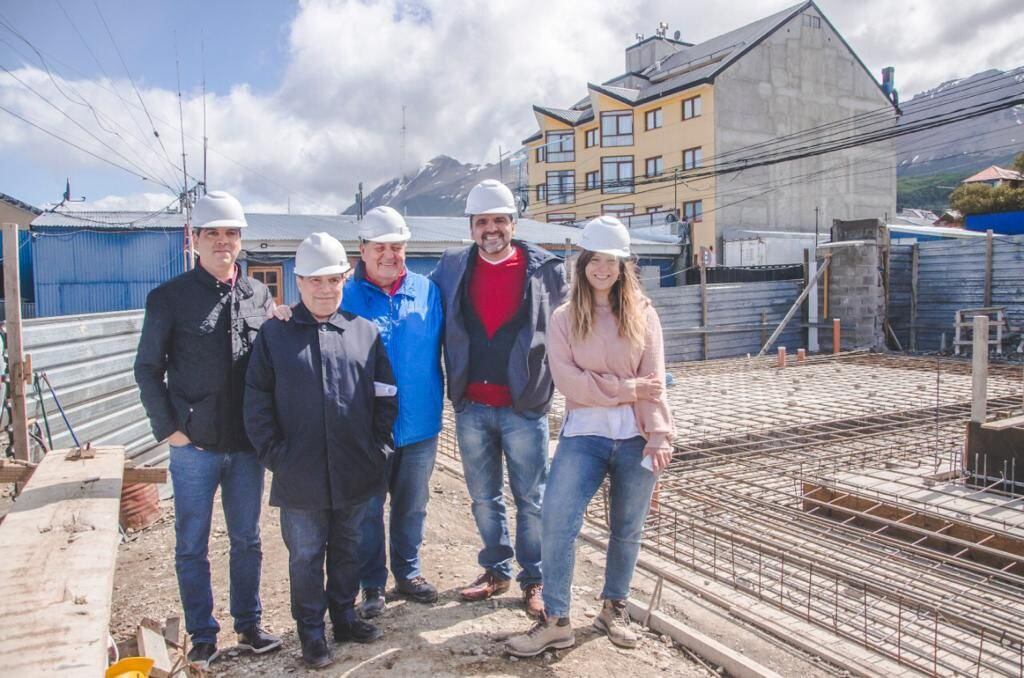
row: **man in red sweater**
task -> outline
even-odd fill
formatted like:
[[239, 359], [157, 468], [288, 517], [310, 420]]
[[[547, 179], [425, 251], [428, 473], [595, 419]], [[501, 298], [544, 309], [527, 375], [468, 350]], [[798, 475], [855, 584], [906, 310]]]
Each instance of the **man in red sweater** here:
[[[513, 558], [520, 564], [519, 581], [528, 615], [543, 615], [541, 560], [541, 505], [548, 467], [548, 413], [554, 388], [546, 358], [545, 337], [550, 313], [565, 300], [567, 290], [565, 269], [561, 260], [540, 248], [513, 238], [517, 212], [512, 192], [500, 182], [488, 179], [472, 189], [467, 200], [473, 246], [445, 252], [431, 277], [441, 290], [445, 311], [445, 358], [449, 397], [456, 412], [456, 432], [472, 509], [484, 545], [477, 559], [484, 572], [460, 594], [465, 601], [478, 601], [506, 592], [511, 584]], [[516, 503], [516, 537], [513, 549], [503, 495], [503, 464], [507, 464], [510, 488]]]

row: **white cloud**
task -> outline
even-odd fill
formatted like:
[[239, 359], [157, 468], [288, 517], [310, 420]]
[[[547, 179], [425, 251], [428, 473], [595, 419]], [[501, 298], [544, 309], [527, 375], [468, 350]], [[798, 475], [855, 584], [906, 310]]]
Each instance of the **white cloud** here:
[[[584, 96], [586, 81], [602, 81], [623, 72], [623, 50], [637, 31], [650, 34], [660, 19], [681, 31], [683, 40], [698, 42], [789, 6], [787, 2], [682, 3], [656, 0], [579, 3], [566, 0], [524, 0], [515, 3], [429, 0], [421, 2], [304, 1], [289, 30], [288, 64], [277, 91], [258, 95], [242, 82], [225, 94], [207, 96], [210, 186], [235, 192], [249, 205], [284, 212], [290, 196], [293, 211], [333, 212], [350, 204], [358, 180], [368, 189], [400, 172], [402, 105], [407, 107], [406, 171], [443, 152], [465, 162], [494, 162], [498, 145], [512, 149], [535, 128], [531, 104], [567, 106]], [[1007, 68], [1024, 64], [1024, 43], [1018, 39], [1024, 5], [1014, 0], [990, 0], [892, 4], [878, 0], [851, 4], [828, 0], [821, 7], [876, 76], [884, 65], [895, 65], [902, 96], [991, 67]], [[27, 67], [14, 72], [117, 151], [109, 150], [10, 78], [0, 78], [0, 104], [117, 163], [176, 187], [180, 182], [180, 145], [177, 95], [171, 91], [149, 88], [141, 91], [162, 135], [167, 157], [156, 146], [127, 81], [57, 81], [71, 98], [89, 102], [98, 113], [65, 97], [43, 71]], [[76, 167], [78, 174], [103, 164], [13, 120], [0, 124], [0, 149], [51, 168]], [[201, 101], [196, 91], [185, 93], [184, 111], [189, 173], [201, 177]], [[151, 191], [131, 189], [91, 204], [148, 206], [160, 187], [153, 183]]]

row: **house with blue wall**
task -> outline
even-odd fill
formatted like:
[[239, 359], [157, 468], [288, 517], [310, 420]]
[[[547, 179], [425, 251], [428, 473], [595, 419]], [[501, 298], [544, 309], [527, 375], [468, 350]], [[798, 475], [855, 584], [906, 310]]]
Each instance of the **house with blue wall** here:
[[[67, 212], [41, 214], [31, 222], [31, 241], [36, 312], [39, 317], [137, 309], [144, 308], [146, 295], [153, 287], [186, 270], [184, 215], [177, 212]], [[244, 229], [240, 262], [248, 274], [268, 284], [279, 303], [295, 304], [299, 299], [294, 273], [294, 254], [300, 242], [312, 232], [327, 232], [342, 241], [354, 264], [358, 256], [358, 220], [352, 215], [295, 215], [247, 213], [248, 228]], [[407, 247], [408, 269], [425, 274], [431, 272], [445, 249], [465, 246], [471, 242], [467, 217], [407, 217], [412, 236]], [[645, 230], [632, 240], [632, 247], [648, 281], [670, 283], [681, 249], [678, 236], [662, 235]], [[578, 245], [581, 228], [521, 219], [516, 226], [516, 237], [541, 246], [561, 256], [570, 256]]]

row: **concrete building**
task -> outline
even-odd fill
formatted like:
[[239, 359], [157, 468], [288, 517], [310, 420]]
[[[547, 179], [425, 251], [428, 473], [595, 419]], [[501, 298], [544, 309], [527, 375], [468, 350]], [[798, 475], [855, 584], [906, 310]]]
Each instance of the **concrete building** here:
[[[147, 293], [155, 286], [185, 270], [184, 216], [175, 212], [70, 212], [41, 214], [31, 224], [31, 252], [36, 265], [27, 287], [35, 290], [39, 317], [137, 309], [143, 307]], [[248, 227], [243, 231], [241, 262], [250, 275], [266, 283], [279, 303], [295, 304], [299, 298], [294, 272], [294, 256], [299, 243], [312, 232], [325, 231], [342, 241], [354, 264], [358, 256], [358, 223], [355, 216], [259, 214], [247, 214]], [[471, 243], [468, 217], [408, 217], [412, 237], [407, 248], [407, 265], [411, 270], [426, 274], [433, 270], [443, 250]], [[649, 229], [636, 229], [631, 243], [648, 286], [666, 286], [674, 283], [673, 268], [681, 250], [677, 239]], [[521, 219], [517, 224], [516, 236], [551, 250], [559, 256], [571, 256], [582, 232], [579, 228]]]
[[[718, 255], [730, 240], [749, 239], [749, 231], [814, 234], [816, 219], [823, 233], [834, 219], [879, 218], [895, 213], [896, 191], [895, 152], [890, 141], [856, 145], [865, 132], [883, 132], [896, 122], [896, 109], [889, 96], [814, 2], [805, 2], [696, 45], [667, 37], [665, 28], [625, 49], [626, 72], [601, 84], [587, 83], [588, 96], [566, 109], [534, 105], [539, 131], [522, 142], [529, 149], [527, 217], [554, 222], [582, 221], [603, 212], [622, 215], [671, 212], [692, 225], [693, 258], [709, 263], [734, 264]], [[776, 155], [791, 157], [824, 144], [851, 141], [849, 148], [774, 164], [745, 167]], [[763, 263], [791, 263], [789, 239], [778, 238], [781, 245], [766, 252]], [[721, 173], [727, 162], [735, 172]]]

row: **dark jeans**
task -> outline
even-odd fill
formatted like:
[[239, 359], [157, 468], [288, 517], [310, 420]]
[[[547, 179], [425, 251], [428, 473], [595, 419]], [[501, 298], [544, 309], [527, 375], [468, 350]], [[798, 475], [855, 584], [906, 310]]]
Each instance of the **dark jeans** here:
[[219, 486], [230, 544], [230, 609], [236, 632], [260, 624], [262, 611], [259, 590], [262, 557], [259, 524], [262, 501], [264, 470], [252, 452], [219, 452], [187, 446], [170, 446], [170, 471], [174, 496], [175, 518], [175, 563], [186, 628], [193, 642], [215, 642], [220, 628], [213, 615], [213, 598], [208, 557], [208, 548], [215, 493]]
[[[280, 518], [282, 535], [289, 553], [289, 571], [292, 615], [296, 622], [300, 640], [306, 641], [323, 636], [325, 627], [324, 616], [329, 611], [332, 623], [336, 625], [356, 620], [353, 606], [359, 590], [359, 553], [360, 527], [367, 504], [363, 503], [332, 510], [306, 510], [281, 507]], [[324, 584], [326, 555], [326, 589]]]
[[[437, 436], [398, 448], [389, 461], [388, 478], [388, 492], [390, 496], [389, 524], [391, 572], [397, 580], [407, 580], [421, 575], [419, 551], [423, 538], [427, 504], [430, 492], [429, 482], [434, 466], [438, 441]], [[361, 528], [361, 588], [385, 588], [387, 578], [384, 514], [385, 495], [369, 499]]]
[[546, 613], [552, 617], [569, 617], [576, 539], [581, 529], [585, 510], [606, 477], [610, 482], [609, 500], [610, 532], [605, 571], [605, 580], [601, 598], [607, 600], [624, 600], [628, 597], [655, 482], [655, 475], [642, 466], [643, 451], [647, 441], [638, 436], [623, 441], [597, 436], [561, 437], [552, 463], [547, 496], [543, 510], [544, 598]]
[[[548, 470], [548, 418], [531, 419], [518, 414], [510, 407], [496, 408], [470, 402], [462, 412], [456, 413], [456, 432], [468, 491], [472, 500], [472, 511], [484, 545], [478, 556], [479, 564], [504, 579], [511, 579], [513, 556], [517, 559], [521, 568], [517, 579], [522, 588], [533, 583], [541, 583], [541, 510]], [[507, 464], [509, 484], [516, 506], [516, 530], [514, 551], [511, 542], [503, 492], [503, 460]]]

